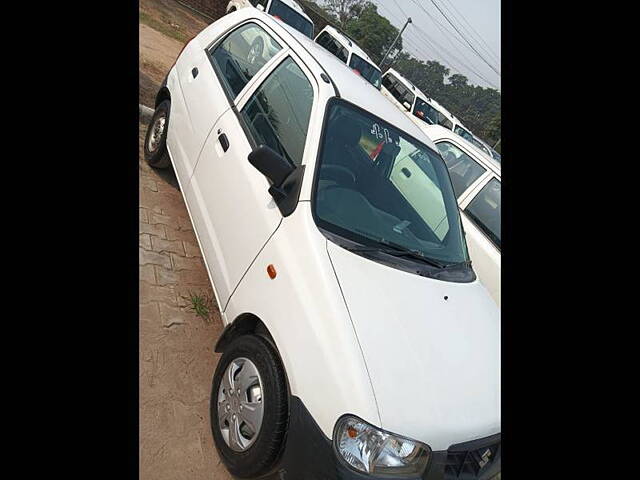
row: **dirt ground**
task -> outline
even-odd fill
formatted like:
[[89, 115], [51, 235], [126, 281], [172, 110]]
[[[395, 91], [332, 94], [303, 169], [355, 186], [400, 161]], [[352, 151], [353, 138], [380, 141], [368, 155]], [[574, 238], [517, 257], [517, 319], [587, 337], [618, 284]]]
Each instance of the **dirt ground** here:
[[[212, 349], [223, 328], [200, 252], [176, 178], [172, 171], [155, 171], [143, 161], [143, 146], [146, 124], [139, 123], [139, 150], [139, 270], [140, 274], [139, 403], [140, 436], [139, 455], [141, 480], [232, 480], [219, 458], [213, 444], [209, 420], [209, 402], [212, 376], [219, 357]], [[152, 107], [158, 88], [186, 41], [206, 26], [207, 22], [172, 0], [140, 0], [140, 103]], [[198, 316], [193, 309], [193, 296], [203, 299], [210, 309], [210, 315]]]
[[139, 43], [139, 102], [153, 109], [155, 96], [162, 81], [173, 64], [185, 43], [208, 25], [209, 21], [172, 0], [140, 0]]

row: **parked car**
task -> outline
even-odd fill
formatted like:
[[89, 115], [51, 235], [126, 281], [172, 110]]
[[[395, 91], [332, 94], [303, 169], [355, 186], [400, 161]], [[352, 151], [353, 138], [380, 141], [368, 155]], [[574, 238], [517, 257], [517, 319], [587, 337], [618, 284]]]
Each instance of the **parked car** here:
[[425, 125], [436, 124], [441, 125], [449, 129], [453, 129], [454, 125], [454, 119], [442, 106], [421, 91], [411, 82], [395, 70], [390, 68], [384, 74], [382, 78], [382, 87], [381, 92], [397, 107], [404, 112], [420, 127]]
[[365, 52], [357, 45], [355, 41], [343, 33], [328, 24], [315, 38], [316, 43], [317, 43], [332, 53], [344, 63], [350, 67], [356, 74], [360, 75], [379, 90], [381, 87], [381, 70]]
[[313, 38], [314, 32], [314, 25], [312, 21], [306, 14], [300, 5], [294, 0], [232, 0], [227, 4], [226, 13], [230, 13], [242, 8], [249, 7], [253, 7], [268, 13], [274, 17], [283, 21], [310, 38]]
[[[441, 479], [446, 474], [477, 478], [500, 472], [500, 312], [470, 266], [457, 203], [446, 165], [433, 142], [386, 99], [362, 84], [337, 58], [291, 27], [258, 10], [245, 8], [226, 15], [206, 28], [186, 45], [159, 91], [144, 144], [145, 159], [156, 169], [173, 165], [214, 290], [224, 329], [214, 348], [222, 353], [213, 376], [210, 415], [214, 443], [227, 469], [239, 478], [253, 478], [275, 471], [277, 478], [354, 480], [367, 478]], [[280, 49], [254, 56], [249, 40], [257, 31]]]
[[425, 131], [437, 146], [447, 165], [458, 202], [462, 211], [462, 219], [473, 267], [482, 282], [487, 288], [496, 302], [500, 307], [501, 239], [501, 164], [490, 156], [473, 147], [467, 142], [463, 142], [452, 132], [439, 126], [428, 126]]

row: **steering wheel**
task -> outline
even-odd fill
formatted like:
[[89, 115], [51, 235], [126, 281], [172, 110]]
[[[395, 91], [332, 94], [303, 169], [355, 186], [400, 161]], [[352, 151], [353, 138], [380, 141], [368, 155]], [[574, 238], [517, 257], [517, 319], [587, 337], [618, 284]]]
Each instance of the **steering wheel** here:
[[347, 168], [343, 166], [331, 164], [324, 164], [321, 166], [320, 177], [325, 178], [331, 179], [341, 184], [356, 184], [356, 178], [353, 172]]
[[252, 43], [247, 56], [247, 60], [251, 65], [255, 64], [257, 59], [262, 57], [264, 49], [264, 40], [260, 37], [256, 37]]

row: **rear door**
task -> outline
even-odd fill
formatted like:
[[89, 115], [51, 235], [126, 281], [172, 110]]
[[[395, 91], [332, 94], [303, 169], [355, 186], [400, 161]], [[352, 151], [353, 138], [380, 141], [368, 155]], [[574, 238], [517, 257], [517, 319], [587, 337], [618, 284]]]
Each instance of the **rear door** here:
[[[233, 105], [216, 123], [205, 144], [191, 180], [185, 193], [191, 207], [192, 217], [209, 271], [215, 287], [220, 307], [223, 311], [231, 294], [253, 260], [279, 225], [282, 215], [268, 191], [269, 182], [247, 159], [249, 153], [260, 144], [266, 144], [296, 165], [301, 164], [312, 106], [317, 95], [317, 85], [311, 75], [290, 50], [282, 42], [282, 50], [269, 60], [262, 71], [242, 88], [234, 90], [235, 72], [221, 67], [228, 55], [218, 50], [227, 48], [226, 44], [218, 46], [211, 52], [217, 74], [222, 77], [229, 95], [234, 96]], [[266, 45], [275, 39], [264, 28], [260, 34]], [[230, 43], [243, 41], [242, 30], [230, 35]]]
[[[176, 165], [176, 172], [182, 185], [186, 185], [193, 172], [206, 138], [214, 125], [231, 106], [233, 99], [227, 92], [239, 92], [281, 48], [278, 44], [264, 44], [260, 28], [253, 24], [245, 24], [238, 35], [231, 40], [229, 35], [217, 43], [224, 46], [218, 50], [220, 67], [226, 75], [221, 79], [212, 69], [211, 46], [201, 45], [198, 37], [188, 44], [176, 64], [176, 70], [179, 81], [180, 93], [172, 95], [171, 122], [175, 127], [169, 140], [169, 147]], [[255, 55], [261, 51], [263, 55]]]

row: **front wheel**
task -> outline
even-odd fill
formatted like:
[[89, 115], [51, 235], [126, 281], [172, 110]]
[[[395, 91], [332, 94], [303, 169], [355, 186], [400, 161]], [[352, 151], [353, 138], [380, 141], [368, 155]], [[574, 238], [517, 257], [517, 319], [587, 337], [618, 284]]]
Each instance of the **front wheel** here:
[[288, 421], [288, 393], [285, 374], [276, 351], [269, 341], [261, 337], [252, 335], [243, 335], [232, 342], [225, 351], [218, 364], [213, 379], [210, 408], [211, 427], [216, 448], [230, 473], [240, 478], [250, 478], [265, 474], [274, 466], [282, 449]]

